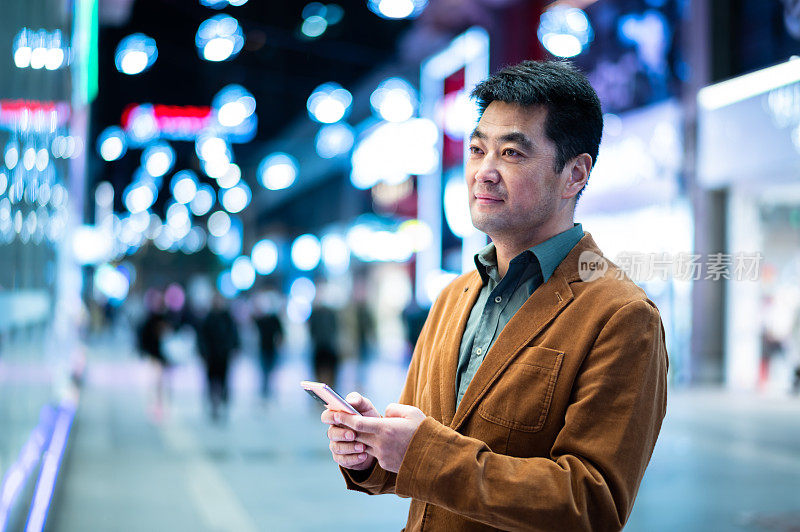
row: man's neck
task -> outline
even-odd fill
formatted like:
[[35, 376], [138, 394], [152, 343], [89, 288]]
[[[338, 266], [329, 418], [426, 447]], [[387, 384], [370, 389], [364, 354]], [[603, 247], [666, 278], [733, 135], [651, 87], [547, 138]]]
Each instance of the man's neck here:
[[550, 228], [543, 228], [525, 240], [511, 239], [506, 239], [501, 237], [491, 238], [495, 246], [498, 271], [499, 277], [502, 279], [508, 271], [509, 265], [511, 260], [524, 251], [545, 241], [573, 227], [573, 221], [569, 220], [561, 224]]

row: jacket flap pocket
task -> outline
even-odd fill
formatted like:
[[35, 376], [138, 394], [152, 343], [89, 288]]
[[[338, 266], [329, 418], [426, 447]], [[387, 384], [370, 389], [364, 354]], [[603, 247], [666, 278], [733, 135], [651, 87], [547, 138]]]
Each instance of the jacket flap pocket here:
[[498, 379], [493, 383], [492, 387], [482, 399], [479, 408], [479, 415], [486, 420], [509, 428], [526, 432], [536, 432], [542, 429], [546, 420], [558, 376], [564, 356], [563, 352], [540, 346], [528, 347], [524, 348]]

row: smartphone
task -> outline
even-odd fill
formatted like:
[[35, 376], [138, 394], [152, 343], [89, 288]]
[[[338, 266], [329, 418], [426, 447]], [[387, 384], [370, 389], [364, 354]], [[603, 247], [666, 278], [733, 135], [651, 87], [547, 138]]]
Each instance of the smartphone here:
[[330, 410], [340, 411], [357, 415], [362, 415], [358, 411], [328, 385], [323, 383], [308, 381], [301, 381], [300, 386], [310, 395]]

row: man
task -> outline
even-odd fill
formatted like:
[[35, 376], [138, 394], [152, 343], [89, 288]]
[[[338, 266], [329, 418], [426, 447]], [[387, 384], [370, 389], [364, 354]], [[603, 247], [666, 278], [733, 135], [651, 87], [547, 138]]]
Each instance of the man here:
[[476, 257], [477, 270], [461, 275], [442, 292], [432, 308], [414, 352], [406, 383], [398, 404], [389, 405], [382, 419], [368, 399], [352, 393], [347, 398], [364, 416], [324, 411], [333, 459], [341, 466], [349, 489], [412, 497], [406, 530], [619, 530], [625, 524], [665, 415], [667, 356], [659, 312], [643, 291], [605, 259], [589, 233], [573, 222], [574, 208], [597, 157], [602, 129], [602, 116], [598, 98], [585, 77], [566, 62], [527, 62], [504, 69], [478, 85], [473, 92], [482, 114], [471, 138], [466, 174], [472, 223], [493, 239]]

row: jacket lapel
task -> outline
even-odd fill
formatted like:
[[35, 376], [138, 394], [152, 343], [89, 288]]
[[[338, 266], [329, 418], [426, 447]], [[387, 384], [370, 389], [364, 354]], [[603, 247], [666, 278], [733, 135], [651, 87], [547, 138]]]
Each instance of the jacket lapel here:
[[454, 307], [455, 313], [450, 317], [442, 344], [442, 363], [437, 365], [443, 373], [438, 380], [441, 384], [440, 393], [442, 420], [445, 425], [449, 425], [455, 413], [456, 391], [456, 386], [455, 382], [461, 342], [470, 313], [477, 299], [482, 287], [481, 279], [478, 273], [474, 271], [464, 287], [460, 291], [457, 302]]
[[[503, 329], [485, 357], [468, 387], [464, 396], [449, 425], [456, 430], [472, 411], [489, 388], [502, 374], [505, 369], [526, 345], [537, 335], [575, 298], [569, 282], [580, 281], [578, 265], [581, 252], [590, 251], [602, 255], [589, 233], [585, 232], [583, 237], [556, 269], [550, 279], [533, 293]], [[444, 389], [442, 390], [443, 400], [445, 392], [452, 394], [452, 400], [443, 401], [443, 408], [452, 409], [455, 405], [455, 373], [459, 347], [466, 323], [465, 317], [455, 338], [448, 337], [448, 345], [455, 344], [455, 360], [451, 367], [445, 367]], [[451, 417], [446, 417], [442, 420], [447, 424]], [[469, 316], [470, 305], [465, 316]], [[448, 366], [451, 359], [448, 355]]]

